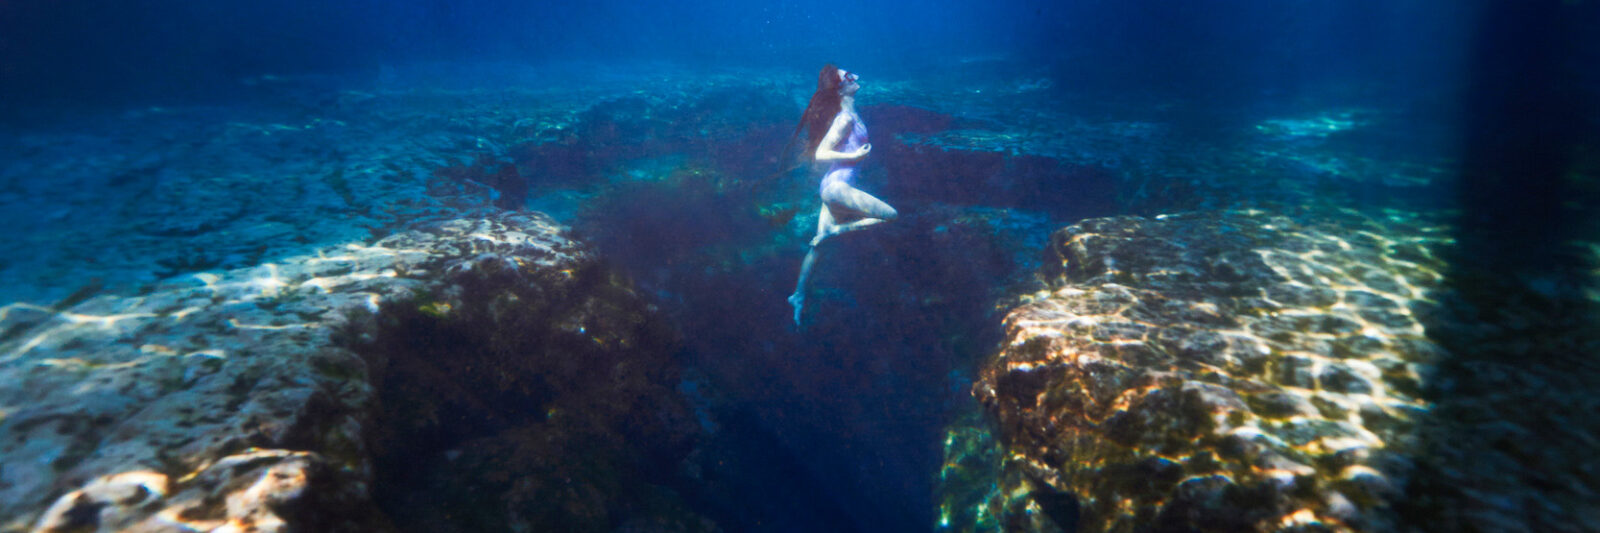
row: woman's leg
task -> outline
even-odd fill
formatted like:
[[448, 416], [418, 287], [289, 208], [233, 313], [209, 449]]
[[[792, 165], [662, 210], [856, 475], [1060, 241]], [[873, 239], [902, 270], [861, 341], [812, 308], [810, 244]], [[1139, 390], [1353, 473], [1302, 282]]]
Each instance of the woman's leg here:
[[819, 233], [810, 243], [814, 247], [827, 237], [881, 223], [897, 217], [897, 212], [893, 207], [871, 195], [842, 182], [829, 184], [822, 192], [825, 212], [831, 209], [839, 209], [861, 215], [859, 219], [845, 224], [835, 224], [832, 217], [828, 217], [827, 225], [819, 224]]
[[808, 252], [803, 261], [800, 275], [795, 292], [787, 299], [793, 308], [795, 325], [800, 325], [804, 298], [803, 296], [804, 286], [817, 256], [816, 248], [812, 247]]
[[818, 232], [818, 238], [813, 240], [813, 244], [803, 261], [795, 292], [787, 299], [794, 309], [794, 320], [797, 326], [800, 324], [804, 297], [803, 296], [804, 287], [817, 256], [817, 252], [814, 244], [823, 235], [832, 228], [836, 226], [834, 219], [828, 207], [824, 205], [819, 213]]

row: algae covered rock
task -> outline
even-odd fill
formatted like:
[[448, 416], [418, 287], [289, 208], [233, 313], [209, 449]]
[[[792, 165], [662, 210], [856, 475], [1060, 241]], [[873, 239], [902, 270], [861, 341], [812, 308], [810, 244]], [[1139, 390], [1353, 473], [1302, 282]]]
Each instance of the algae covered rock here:
[[[376, 438], [397, 433], [379, 397], [392, 397], [393, 371], [370, 363], [395, 359], [367, 350], [387, 338], [380, 324], [466, 315], [509, 331], [536, 332], [553, 346], [580, 348], [546, 351], [531, 375], [527, 365], [491, 368], [495, 375], [444, 376], [485, 382], [437, 382], [438, 387], [504, 392], [508, 386], [570, 400], [538, 415], [611, 423], [588, 431], [616, 430], [619, 419], [646, 421], [632, 445], [669, 464], [690, 439], [672, 397], [674, 368], [639, 331], [659, 331], [650, 310], [604, 273], [593, 254], [565, 236], [564, 228], [541, 214], [487, 213], [418, 222], [381, 240], [323, 247], [310, 254], [245, 269], [177, 277], [133, 295], [102, 294], [48, 308], [17, 303], [0, 309], [0, 454], [0, 531], [159, 531], [224, 530], [283, 531], [382, 531], [398, 526], [373, 504], [372, 479], [385, 477], [370, 453]], [[449, 342], [483, 340], [465, 336], [415, 339], [441, 357], [467, 349]], [[431, 416], [458, 419], [474, 411], [440, 400]], [[611, 381], [582, 378], [597, 373], [629, 385], [591, 391], [585, 387]], [[560, 357], [609, 355], [602, 363]], [[614, 402], [604, 395], [618, 391], [634, 393]], [[675, 439], [659, 452], [654, 437]], [[491, 351], [507, 361], [526, 354]], [[406, 314], [385, 315], [398, 306], [412, 309]], [[583, 399], [611, 402], [592, 409]]]
[[1429, 408], [1419, 387], [1442, 351], [1426, 338], [1418, 315], [1429, 312], [1429, 296], [1441, 279], [1436, 251], [1444, 236], [1437, 227], [1391, 214], [1376, 218], [1353, 212], [1323, 213], [1312, 219], [1246, 211], [1087, 220], [1056, 232], [1052, 243], [1054, 284], [1008, 314], [1004, 347], [985, 367], [973, 392], [997, 421], [1006, 453], [996, 497], [988, 504], [1002, 529], [1243, 531], [1296, 529], [1381, 530], [1394, 527], [1393, 504], [1413, 467], [1405, 454], [1415, 450], [1417, 418]]
[[[606, 531], [631, 520], [678, 524], [684, 532], [714, 530], [678, 501], [672, 485], [701, 428], [678, 393], [677, 332], [622, 279], [582, 249], [564, 255], [489, 253], [442, 265], [442, 282], [410, 297], [386, 302], [375, 316], [351, 322], [352, 346], [368, 364], [378, 388], [378, 414], [369, 432], [375, 466], [374, 497], [401, 531]], [[507, 232], [490, 232], [488, 248], [520, 246]]]

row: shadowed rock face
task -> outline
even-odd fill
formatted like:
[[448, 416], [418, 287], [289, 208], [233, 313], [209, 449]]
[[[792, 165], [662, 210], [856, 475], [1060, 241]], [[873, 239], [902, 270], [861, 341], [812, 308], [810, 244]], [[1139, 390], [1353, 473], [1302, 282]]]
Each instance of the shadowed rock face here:
[[[709, 528], [675, 500], [675, 493], [660, 486], [674, 480], [700, 429], [674, 388], [679, 384], [676, 334], [630, 287], [586, 253], [575, 251], [543, 265], [538, 257], [490, 253], [446, 266], [442, 283], [415, 297], [386, 303], [375, 318], [353, 322], [359, 338], [354, 347], [370, 365], [378, 392], [379, 415], [368, 433], [375, 464], [374, 497], [400, 531], [608, 531], [632, 520], [677, 524], [683, 532]], [[495, 243], [516, 241], [509, 228], [478, 237]]]
[[[1417, 423], [1430, 406], [1420, 388], [1442, 351], [1426, 338], [1418, 316], [1431, 312], [1430, 294], [1439, 282], [1441, 231], [1424, 223], [1388, 215], [1376, 220], [1350, 211], [1319, 215], [1316, 223], [1257, 212], [1221, 212], [1145, 218], [1124, 217], [1090, 220], [1058, 231], [1053, 238], [1055, 284], [1008, 314], [1005, 347], [983, 370], [974, 393], [997, 420], [1007, 455], [990, 511], [1006, 529], [1242, 531], [1290, 529], [1313, 525], [1339, 530], [1390, 529], [1396, 520], [1391, 509], [1413, 467], [1406, 454], [1417, 450]], [[1077, 496], [1081, 519], [1066, 510], [1061, 494]], [[1058, 516], [1078, 523], [1050, 524]]]
[[[697, 432], [673, 391], [672, 341], [646, 307], [547, 216], [499, 213], [420, 222], [374, 243], [348, 243], [252, 268], [174, 278], [139, 296], [101, 295], [56, 308], [15, 305], [2, 308], [7, 334], [0, 346], [0, 454], [8, 459], [0, 475], [0, 531], [138, 530], [371, 531], [433, 524], [396, 520], [429, 515], [425, 508], [386, 518], [373, 504], [372, 479], [456, 479], [488, 472], [501, 477], [496, 510], [467, 518], [469, 524], [620, 524], [627, 520], [677, 521], [688, 532], [707, 528], [646, 482], [630, 491], [547, 486], [560, 480], [584, 478], [590, 484], [667, 479]], [[412, 441], [433, 429], [482, 428], [451, 441]], [[434, 501], [461, 501], [451, 490], [479, 488], [445, 484]], [[407, 462], [396, 458], [397, 450], [417, 452]]]

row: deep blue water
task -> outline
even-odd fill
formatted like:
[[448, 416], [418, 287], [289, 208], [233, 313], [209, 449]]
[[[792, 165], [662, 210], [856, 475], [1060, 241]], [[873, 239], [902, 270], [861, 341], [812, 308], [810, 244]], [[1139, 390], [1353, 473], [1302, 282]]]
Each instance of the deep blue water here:
[[[1471, 278], [1542, 280], [1573, 294], [1595, 287], [1593, 256], [1574, 255], [1571, 242], [1600, 242], [1595, 178], [1600, 81], [1600, 5], [1587, 1], [1117, 1], [741, 2], [732, 0], [548, 2], [347, 1], [217, 2], [28, 0], [0, 3], [0, 122], [16, 130], [92, 128], [75, 118], [157, 106], [270, 107], [262, 76], [335, 78], [334, 87], [377, 83], [417, 65], [523, 64], [576, 93], [651, 70], [673, 79], [740, 69], [792, 72], [792, 76], [746, 82], [780, 86], [771, 96], [742, 88], [663, 122], [749, 127], [749, 160], [718, 159], [730, 169], [772, 168], [799, 110], [792, 97], [809, 95], [818, 66], [834, 61], [924, 107], [949, 102], [944, 114], [1003, 122], [1052, 113], [1159, 125], [1172, 142], [1130, 157], [1125, 146], [1061, 159], [1101, 162], [1062, 170], [1049, 160], [1013, 162], [988, 185], [965, 187], [936, 174], [923, 181], [889, 181], [918, 165], [982, 173], [982, 160], [928, 161], [912, 151], [887, 151], [862, 180], [908, 214], [895, 224], [844, 237], [815, 277], [806, 326], [795, 329], [783, 298], [793, 286], [803, 243], [753, 210], [728, 209], [722, 189], [690, 180], [620, 184], [592, 202], [551, 201], [577, 175], [540, 181], [521, 208], [551, 209], [651, 296], [685, 336], [681, 358], [693, 377], [686, 382], [711, 436], [701, 445], [702, 485], [681, 487], [681, 498], [729, 531], [923, 531], [931, 529], [943, 427], [968, 409], [972, 372], [999, 339], [997, 303], [1030, 287], [1049, 231], [1088, 217], [1306, 200], [1276, 187], [1204, 188], [1132, 203], [1118, 186], [1134, 166], [1188, 158], [1201, 138], [1218, 152], [1255, 150], [1221, 132], [1249, 130], [1267, 119], [1332, 109], [1381, 109], [1381, 129], [1334, 137], [1321, 147], [1347, 161], [1435, 165], [1445, 172], [1421, 185], [1342, 180], [1308, 163], [1302, 185], [1356, 208], [1396, 207], [1437, 212], [1456, 221], [1461, 266], [1474, 268]], [[717, 152], [717, 144], [664, 124], [649, 131], [661, 147], [637, 154], [607, 143], [619, 159], [665, 161]], [[934, 120], [862, 94], [863, 116], [885, 140]], [[758, 186], [746, 202], [784, 208], [815, 198], [812, 184]], [[1079, 177], [1070, 192], [1031, 175]], [[591, 113], [636, 113], [621, 99]], [[0, 189], [30, 192], [35, 184], [18, 181]], [[814, 215], [815, 204], [800, 203], [798, 221]], [[60, 287], [36, 292], [59, 298], [76, 287]], [[452, 82], [468, 88], [485, 82], [465, 75]], [[1031, 134], [1049, 136], [1052, 125], [1036, 125]]]
[[381, 65], [426, 60], [601, 61], [671, 60], [693, 65], [841, 62], [866, 72], [943, 68], [964, 58], [1005, 55], [1024, 59], [1030, 67], [1054, 70], [1063, 83], [1117, 90], [1159, 91], [1241, 100], [1291, 93], [1334, 83], [1384, 82], [1400, 96], [1422, 97], [1449, 89], [1465, 75], [1475, 29], [1489, 22], [1477, 5], [1423, 1], [1306, 3], [1217, 0], [1176, 6], [1156, 1], [1041, 2], [1014, 0], [986, 3], [943, 1], [918, 3], [660, 2], [601, 1], [580, 6], [500, 1], [454, 2], [294, 2], [208, 5], [154, 1], [8, 2], [3, 8], [5, 69], [0, 73], [7, 94], [29, 97], [66, 96], [95, 100], [137, 97], [225, 97], [239, 78], [263, 73], [374, 69]]

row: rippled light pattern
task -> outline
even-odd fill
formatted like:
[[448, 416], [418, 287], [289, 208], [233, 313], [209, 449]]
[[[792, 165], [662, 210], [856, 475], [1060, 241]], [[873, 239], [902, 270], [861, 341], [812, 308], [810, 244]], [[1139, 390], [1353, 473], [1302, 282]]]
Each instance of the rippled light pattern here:
[[[1419, 388], [1441, 350], [1426, 338], [1418, 314], [1430, 310], [1429, 294], [1441, 280], [1438, 249], [1449, 242], [1441, 227], [1393, 213], [1374, 215], [1345, 211], [1300, 219], [1255, 210], [1142, 218], [1122, 217], [1087, 221], [1057, 232], [1052, 246], [1061, 261], [1058, 282], [1009, 313], [1006, 348], [987, 366], [974, 392], [999, 422], [1007, 449], [1001, 490], [1072, 494], [1082, 507], [1081, 530], [1138, 530], [1158, 526], [1220, 531], [1293, 529], [1313, 525], [1339, 530], [1381, 529], [1393, 523], [1386, 504], [1403, 489], [1417, 416], [1430, 409]], [[1023, 516], [1040, 504], [1033, 497], [1014, 504], [996, 500], [994, 514]]]

